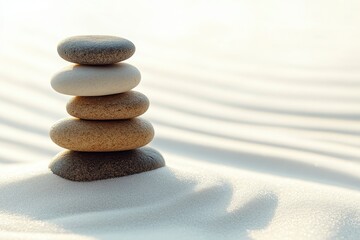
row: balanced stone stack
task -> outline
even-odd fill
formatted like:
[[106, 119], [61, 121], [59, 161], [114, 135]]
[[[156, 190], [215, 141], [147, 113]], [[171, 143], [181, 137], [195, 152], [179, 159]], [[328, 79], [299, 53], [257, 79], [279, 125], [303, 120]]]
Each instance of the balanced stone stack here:
[[165, 162], [160, 153], [149, 147], [143, 147], [153, 139], [154, 130], [150, 122], [138, 117], [146, 112], [149, 106], [149, 100], [144, 94], [131, 90], [139, 84], [141, 76], [137, 68], [129, 64], [119, 63], [131, 57], [135, 51], [134, 43], [122, 38], [110, 36], [77, 36], [65, 39], [58, 46], [58, 53], [64, 59], [75, 64], [63, 69], [52, 78], [51, 83], [54, 90], [63, 94], [75, 96], [69, 100], [66, 108], [68, 113], [73, 117], [60, 120], [54, 124], [50, 131], [50, 137], [59, 146], [68, 149], [56, 155], [49, 166], [53, 173], [67, 179], [75, 181], [90, 181], [130, 175], [156, 169], [164, 166]]

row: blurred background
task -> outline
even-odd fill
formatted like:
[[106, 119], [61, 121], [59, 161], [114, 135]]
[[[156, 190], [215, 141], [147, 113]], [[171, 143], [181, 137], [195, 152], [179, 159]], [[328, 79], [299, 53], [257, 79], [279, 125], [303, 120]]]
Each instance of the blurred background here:
[[57, 56], [56, 47], [59, 41], [71, 35], [100, 34], [121, 36], [133, 41], [137, 48], [136, 53], [127, 61], [139, 68], [142, 74], [142, 81], [136, 89], [147, 95], [151, 102], [150, 110], [144, 115], [155, 124], [156, 136], [152, 144], [165, 155], [170, 165], [177, 155], [183, 157], [184, 161], [200, 161], [320, 182], [357, 188], [359, 183], [360, 135], [360, 1], [276, 1], [231, 0], [215, 1], [0, 1], [0, 163], [8, 166], [12, 163], [46, 162], [61, 149], [51, 142], [48, 136], [48, 130], [55, 121], [66, 116], [65, 106], [68, 98], [53, 91], [50, 86], [51, 75], [69, 64]]

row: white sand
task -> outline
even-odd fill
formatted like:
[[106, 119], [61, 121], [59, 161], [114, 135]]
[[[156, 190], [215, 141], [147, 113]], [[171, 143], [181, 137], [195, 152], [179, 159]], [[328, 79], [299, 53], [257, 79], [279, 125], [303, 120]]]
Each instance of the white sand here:
[[[251, 1], [227, 1], [218, 4], [208, 1], [159, 3], [102, 1], [102, 4], [86, 1], [62, 1], [47, 3], [43, 1], [27, 3], [0, 1], [0, 239], [279, 239], [358, 239], [360, 235], [360, 23], [359, 1], [348, 1], [343, 6], [337, 1], [318, 1], [305, 4], [301, 1], [266, 1], [256, 4]], [[56, 54], [56, 44], [61, 39], [74, 34], [107, 34], [127, 37], [137, 45], [137, 52], [128, 62], [139, 68], [142, 74], [142, 81], [136, 89], [149, 97], [152, 105], [144, 117], [153, 122], [157, 134], [151, 145], [162, 152], [167, 162], [167, 167], [150, 172], [122, 178], [86, 183], [70, 182], [54, 175], [46, 168], [49, 161], [61, 149], [51, 142], [48, 131], [53, 122], [67, 115], [65, 107], [68, 97], [55, 93], [50, 86], [51, 75], [68, 64]]]

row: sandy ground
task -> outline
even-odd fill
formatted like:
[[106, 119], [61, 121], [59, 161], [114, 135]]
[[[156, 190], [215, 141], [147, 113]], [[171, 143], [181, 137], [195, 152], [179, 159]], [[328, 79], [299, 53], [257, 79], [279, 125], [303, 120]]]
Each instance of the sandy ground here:
[[[213, 1], [132, 2], [114, 1], [10, 1], [0, 1], [0, 223], [0, 239], [328, 239], [357, 239], [360, 235], [360, 91], [360, 3], [356, 1], [290, 1], [228, 1], [217, 2]], [[61, 150], [48, 138], [48, 130], [55, 121], [66, 116], [65, 105], [68, 98], [53, 91], [49, 82], [52, 74], [69, 64], [56, 55], [56, 45], [64, 37], [82, 34], [105, 34], [123, 36], [133, 41], [137, 47], [135, 55], [127, 62], [138, 67], [142, 74], [142, 81], [136, 89], [149, 97], [152, 105], [144, 117], [152, 121], [157, 134], [151, 145], [163, 154], [167, 162], [167, 167], [150, 172], [123, 178], [86, 183], [69, 182], [54, 175], [46, 168], [52, 157]]]

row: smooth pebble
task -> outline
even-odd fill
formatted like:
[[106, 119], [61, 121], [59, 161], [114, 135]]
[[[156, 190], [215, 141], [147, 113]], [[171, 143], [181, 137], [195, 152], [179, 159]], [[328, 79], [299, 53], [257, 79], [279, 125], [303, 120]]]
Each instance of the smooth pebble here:
[[112, 95], [103, 96], [83, 97], [79, 96], [71, 98], [68, 102], [66, 108], [68, 113], [73, 116], [78, 118], [92, 120], [105, 120], [128, 119], [133, 118], [141, 115], [146, 112], [149, 106], [149, 101], [147, 97], [143, 94], [139, 92], [133, 91]]
[[130, 41], [126, 39], [114, 36], [98, 35], [87, 35], [83, 36], [75, 36], [67, 38], [60, 42], [57, 48], [58, 54], [65, 60], [71, 62], [80, 64], [93, 65], [98, 65], [113, 64], [118, 62], [123, 61], [129, 58], [134, 54], [135, 50], [135, 45]]
[[63, 178], [74, 181], [91, 181], [126, 176], [156, 169], [165, 166], [165, 161], [159, 152], [149, 147], [144, 147], [139, 149], [117, 152], [79, 152], [66, 150], [55, 156], [49, 167], [53, 173]]
[[141, 79], [141, 74], [137, 68], [129, 64], [123, 63], [118, 64], [98, 66], [73, 65], [66, 67], [53, 76], [51, 83], [52, 88], [56, 91], [63, 94], [77, 96], [101, 96], [121, 93], [129, 91], [138, 85]]
[[75, 118], [68, 118], [60, 120], [53, 125], [50, 131], [50, 136], [54, 143], [64, 148], [75, 151], [98, 152], [119, 151], [135, 149], [146, 145], [154, 138], [154, 130], [150, 122], [141, 118], [136, 118], [124, 120], [105, 120], [101, 121], [95, 120], [83, 120]]

